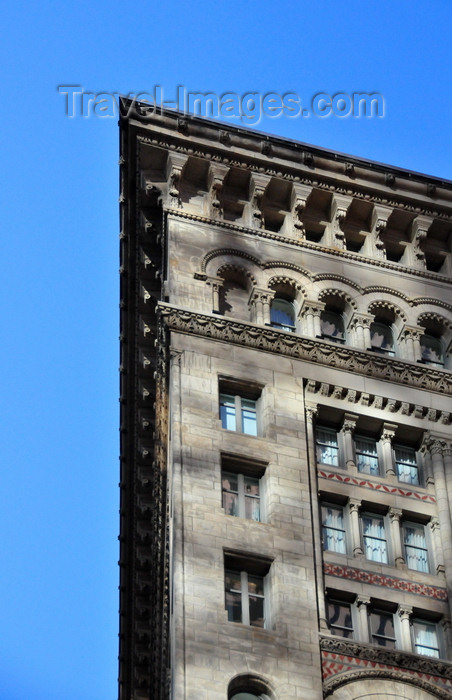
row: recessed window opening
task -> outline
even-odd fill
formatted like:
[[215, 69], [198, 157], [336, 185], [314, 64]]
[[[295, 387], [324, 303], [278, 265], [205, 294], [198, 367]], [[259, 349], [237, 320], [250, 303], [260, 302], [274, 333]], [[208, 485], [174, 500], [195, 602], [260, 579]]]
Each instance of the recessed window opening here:
[[370, 325], [371, 345], [371, 349], [376, 352], [378, 352], [392, 356], [395, 355], [395, 350], [394, 346], [393, 333], [391, 326], [383, 321], [377, 320]]
[[295, 310], [292, 302], [282, 297], [277, 296], [272, 300], [270, 314], [271, 325], [282, 330], [293, 332], [295, 331]]
[[325, 309], [321, 314], [321, 333], [323, 337], [334, 342], [343, 343], [345, 342], [345, 333], [344, 322], [342, 314], [334, 310]]

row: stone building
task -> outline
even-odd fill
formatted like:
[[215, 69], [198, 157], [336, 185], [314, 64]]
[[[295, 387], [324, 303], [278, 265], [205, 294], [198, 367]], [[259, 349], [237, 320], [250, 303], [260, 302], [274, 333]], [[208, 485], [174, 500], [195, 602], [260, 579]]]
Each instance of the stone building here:
[[120, 700], [331, 700], [384, 699], [427, 700], [452, 698], [452, 436], [452, 309], [451, 284], [452, 182], [211, 121], [124, 103], [131, 113], [121, 119], [121, 461]]

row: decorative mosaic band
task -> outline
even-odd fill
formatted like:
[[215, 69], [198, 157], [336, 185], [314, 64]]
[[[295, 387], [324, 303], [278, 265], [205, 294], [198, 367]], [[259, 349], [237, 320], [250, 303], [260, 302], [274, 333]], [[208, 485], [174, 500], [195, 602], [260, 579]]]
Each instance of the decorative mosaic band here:
[[396, 578], [389, 576], [331, 563], [324, 562], [324, 574], [356, 581], [368, 584], [372, 584], [405, 592], [428, 597], [441, 601], [447, 601], [447, 593], [446, 589]]
[[336, 480], [340, 482], [355, 485], [361, 487], [373, 489], [377, 491], [382, 491], [389, 494], [394, 494], [414, 498], [423, 502], [436, 503], [436, 498], [432, 495], [404, 489], [397, 486], [391, 486], [363, 479], [350, 476], [344, 476], [340, 474], [318, 470], [319, 477], [331, 480]]

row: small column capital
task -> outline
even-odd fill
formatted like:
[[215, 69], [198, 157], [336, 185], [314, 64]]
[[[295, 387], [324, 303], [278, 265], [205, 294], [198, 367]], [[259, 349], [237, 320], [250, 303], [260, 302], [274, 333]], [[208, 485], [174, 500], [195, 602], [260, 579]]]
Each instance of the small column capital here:
[[409, 620], [410, 617], [413, 611], [413, 610], [412, 606], [407, 605], [402, 603], [403, 604], [399, 604], [397, 611], [398, 616], [402, 620]]
[[299, 317], [302, 318], [309, 313], [316, 316], [320, 316], [321, 312], [324, 310], [325, 304], [321, 302], [308, 300], [304, 300], [300, 308]]
[[270, 303], [275, 295], [275, 290], [264, 289], [253, 287], [250, 294], [249, 301], [251, 303], [258, 301], [265, 303]]
[[348, 504], [350, 512], [353, 512], [358, 513], [361, 506], [361, 500], [352, 498], [350, 498], [348, 502]]
[[371, 600], [370, 596], [359, 594], [361, 595], [357, 595], [356, 600], [356, 605], [358, 609], [362, 606], [366, 606], [370, 605], [371, 601]]
[[389, 512], [389, 516], [392, 523], [393, 522], [395, 521], [400, 522], [400, 520], [402, 516], [402, 509], [396, 508], [390, 508]]
[[382, 431], [380, 437], [380, 441], [384, 443], [387, 442], [392, 443], [397, 428], [397, 424], [388, 423], [384, 423]]
[[357, 414], [349, 413], [345, 413], [343, 423], [341, 429], [344, 433], [349, 433], [353, 434], [359, 417]]
[[358, 326], [369, 328], [374, 319], [372, 315], [364, 313], [354, 313], [350, 321], [349, 325], [351, 329], [355, 329]]
[[310, 403], [305, 405], [305, 410], [306, 414], [307, 422], [312, 424], [315, 418], [318, 414], [318, 404], [312, 404]]

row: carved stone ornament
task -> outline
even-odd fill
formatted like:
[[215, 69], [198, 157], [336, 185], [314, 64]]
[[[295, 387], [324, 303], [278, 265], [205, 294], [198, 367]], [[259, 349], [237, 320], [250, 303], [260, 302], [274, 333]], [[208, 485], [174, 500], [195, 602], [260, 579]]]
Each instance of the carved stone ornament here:
[[[351, 660], [368, 660], [373, 662], [415, 671], [440, 677], [444, 679], [452, 679], [452, 663], [428, 657], [422, 657], [416, 654], [400, 650], [391, 649], [340, 639], [325, 636], [320, 638], [320, 644], [322, 651], [324, 651], [351, 657]], [[450, 698], [450, 694], [446, 697]]]
[[[169, 328], [231, 343], [266, 350], [274, 353], [307, 360], [342, 369], [359, 374], [388, 380], [396, 384], [417, 387], [452, 396], [452, 377], [449, 373], [424, 365], [414, 368], [412, 364], [399, 359], [378, 355], [352, 347], [337, 346], [327, 342], [268, 327], [261, 327], [254, 324], [221, 317], [200, 314], [191, 310], [185, 310], [160, 302], [158, 307], [163, 319]], [[394, 410], [398, 410], [398, 404], [394, 399]]]

